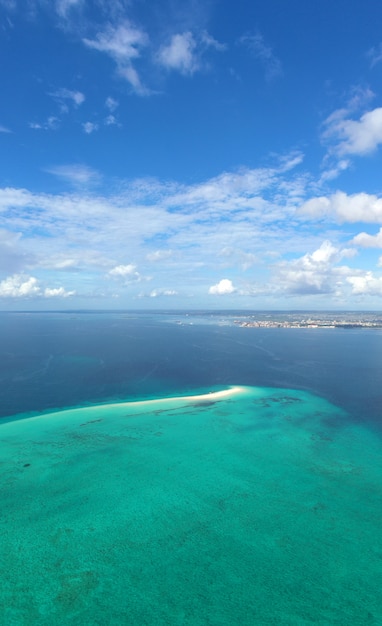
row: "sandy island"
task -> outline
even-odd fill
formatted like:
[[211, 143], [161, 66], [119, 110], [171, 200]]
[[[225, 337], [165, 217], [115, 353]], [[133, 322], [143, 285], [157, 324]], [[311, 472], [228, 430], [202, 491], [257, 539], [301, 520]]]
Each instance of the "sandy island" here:
[[[77, 414], [85, 411], [90, 412], [108, 409], [136, 407], [144, 407], [148, 405], [153, 405], [183, 402], [188, 403], [202, 403], [212, 402], [227, 399], [240, 393], [245, 392], [247, 388], [243, 386], [234, 386], [223, 390], [214, 392], [210, 392], [203, 394], [184, 396], [177, 396], [154, 399], [135, 401], [118, 402], [103, 404], [89, 405], [81, 407], [65, 408], [46, 412], [36, 415], [31, 415], [15, 420], [20, 424], [26, 421], [34, 421], [43, 418], [50, 418], [54, 415], [61, 417], [66, 413]], [[12, 418], [10, 421], [4, 420], [0, 425], [4, 426], [12, 423], [16, 423]]]
[[124, 406], [128, 407], [133, 406], [139, 406], [151, 404], [174, 402], [182, 401], [183, 402], [206, 402], [224, 400], [239, 393], [243, 393], [246, 389], [244, 386], [234, 386], [220, 391], [219, 391], [196, 395], [167, 397], [155, 399], [126, 402], [118, 402], [110, 404], [104, 404], [87, 407], [83, 407], [87, 409], [106, 408], [118, 406]]

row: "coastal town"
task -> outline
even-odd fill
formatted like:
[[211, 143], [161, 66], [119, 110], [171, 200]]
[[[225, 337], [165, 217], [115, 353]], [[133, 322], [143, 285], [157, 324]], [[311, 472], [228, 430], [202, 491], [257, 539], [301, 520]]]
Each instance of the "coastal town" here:
[[344, 316], [335, 316], [328, 314], [313, 317], [309, 316], [302, 316], [297, 314], [293, 316], [289, 314], [285, 316], [269, 316], [269, 318], [261, 319], [255, 318], [235, 319], [235, 324], [241, 327], [252, 328], [307, 328], [311, 329], [322, 328], [338, 328], [347, 329], [368, 328], [375, 329], [382, 328], [382, 315], [374, 314], [364, 315], [366, 314], [350, 315], [349, 313]]

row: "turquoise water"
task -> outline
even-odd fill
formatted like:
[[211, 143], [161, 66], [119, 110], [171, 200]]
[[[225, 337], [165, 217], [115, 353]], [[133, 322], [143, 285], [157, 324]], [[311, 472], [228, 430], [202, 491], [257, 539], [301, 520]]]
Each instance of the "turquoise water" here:
[[382, 501], [382, 439], [371, 427], [352, 421], [345, 411], [310, 393], [288, 389], [245, 387], [237, 394], [224, 399], [169, 399], [165, 401], [100, 405], [0, 423], [1, 510], [0, 515], [1, 553], [0, 623], [5, 626], [70, 624], [93, 625], [229, 625], [382, 624], [382, 548], [381, 525]]

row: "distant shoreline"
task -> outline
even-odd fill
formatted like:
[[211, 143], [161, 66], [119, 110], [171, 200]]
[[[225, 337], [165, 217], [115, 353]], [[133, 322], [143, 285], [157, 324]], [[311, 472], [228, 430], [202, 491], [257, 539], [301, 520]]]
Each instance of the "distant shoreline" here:
[[332, 329], [336, 328], [345, 329], [358, 329], [362, 328], [375, 329], [382, 329], [382, 321], [364, 321], [360, 320], [348, 321], [338, 321], [318, 320], [294, 321], [257, 320], [249, 321], [235, 320], [235, 324], [241, 327], [252, 328], [293, 328], [312, 329], [321, 328]]

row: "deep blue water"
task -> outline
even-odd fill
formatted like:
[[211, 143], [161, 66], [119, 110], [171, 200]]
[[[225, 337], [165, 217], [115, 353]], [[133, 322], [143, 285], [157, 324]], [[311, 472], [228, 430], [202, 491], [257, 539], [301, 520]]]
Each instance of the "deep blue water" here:
[[382, 425], [382, 331], [374, 329], [306, 329], [242, 328], [234, 324], [235, 315], [211, 314], [192, 316], [177, 314], [94, 313], [2, 313], [0, 319], [0, 417], [24, 413], [102, 402], [168, 396], [234, 384], [302, 389], [314, 393], [347, 410], [354, 419], [370, 421], [375, 425]]

